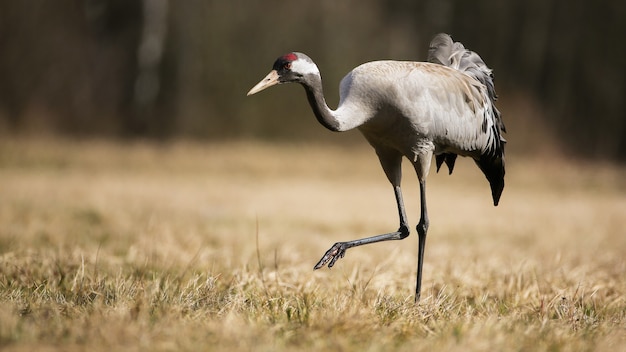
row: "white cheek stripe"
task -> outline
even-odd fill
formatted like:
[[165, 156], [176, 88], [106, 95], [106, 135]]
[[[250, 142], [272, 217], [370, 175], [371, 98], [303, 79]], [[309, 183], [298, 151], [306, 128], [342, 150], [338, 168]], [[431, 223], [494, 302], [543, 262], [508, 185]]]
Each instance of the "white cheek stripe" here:
[[292, 62], [292, 66], [291, 69], [293, 72], [297, 72], [303, 74], [303, 75], [310, 74], [315, 74], [319, 73], [319, 70], [317, 66], [313, 63], [305, 60], [300, 59]]

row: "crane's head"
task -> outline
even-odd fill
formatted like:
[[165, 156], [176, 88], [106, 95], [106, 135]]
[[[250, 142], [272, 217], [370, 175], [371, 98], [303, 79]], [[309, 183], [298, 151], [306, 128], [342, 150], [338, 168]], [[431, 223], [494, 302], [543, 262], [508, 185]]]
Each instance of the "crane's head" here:
[[278, 84], [295, 82], [300, 83], [304, 81], [308, 75], [319, 75], [319, 70], [313, 61], [305, 54], [297, 52], [292, 52], [279, 57], [274, 63], [273, 68], [268, 75], [250, 90], [247, 94], [248, 96], [254, 94], [274, 85]]

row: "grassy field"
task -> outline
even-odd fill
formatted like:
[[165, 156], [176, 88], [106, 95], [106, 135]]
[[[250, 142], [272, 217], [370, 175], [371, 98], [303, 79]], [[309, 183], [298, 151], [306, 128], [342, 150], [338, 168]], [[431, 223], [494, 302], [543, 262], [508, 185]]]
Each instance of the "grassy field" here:
[[[404, 241], [383, 243], [352, 249], [332, 269], [312, 270], [313, 265], [334, 242], [396, 230], [398, 222], [393, 193], [369, 147], [247, 143], [200, 144], [177, 142], [166, 144], [19, 140], [0, 140], [0, 351], [214, 350], [219, 351], [626, 351], [626, 169], [608, 165], [564, 161], [551, 158], [508, 157], [507, 183], [499, 207], [493, 207], [487, 182], [470, 160], [460, 159], [453, 175], [431, 173], [428, 184], [430, 228], [425, 261], [423, 301], [413, 304], [417, 243], [415, 231]], [[404, 190], [409, 219], [415, 227], [419, 211], [417, 182], [410, 166], [405, 164]]]

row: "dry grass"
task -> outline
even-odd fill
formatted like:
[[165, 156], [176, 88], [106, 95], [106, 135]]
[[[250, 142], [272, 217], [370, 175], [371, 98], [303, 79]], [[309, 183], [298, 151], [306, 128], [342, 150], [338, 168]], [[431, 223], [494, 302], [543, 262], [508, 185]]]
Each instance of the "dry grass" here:
[[[398, 226], [392, 192], [370, 148], [248, 143], [201, 145], [186, 143], [166, 144], [8, 140], [0, 142], [0, 349], [13, 351], [48, 350], [231, 350], [486, 351], [613, 351], [626, 350], [626, 170], [614, 166], [510, 157], [506, 188], [499, 208], [492, 207], [487, 183], [469, 160], [459, 160], [454, 176], [430, 174], [429, 205], [431, 225], [427, 247], [423, 298], [419, 305], [412, 304], [417, 242], [415, 234], [401, 242], [389, 242], [349, 250], [332, 270], [312, 271], [312, 266], [333, 242], [386, 232]], [[407, 166], [404, 188], [411, 223], [418, 221], [417, 182]]]

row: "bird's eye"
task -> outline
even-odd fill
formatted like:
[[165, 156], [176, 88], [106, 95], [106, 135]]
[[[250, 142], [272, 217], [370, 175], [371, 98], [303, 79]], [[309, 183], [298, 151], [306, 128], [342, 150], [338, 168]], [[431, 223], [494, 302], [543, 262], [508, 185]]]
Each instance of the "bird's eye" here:
[[283, 65], [283, 69], [288, 70], [292, 69], [291, 68], [291, 63], [286, 63]]

